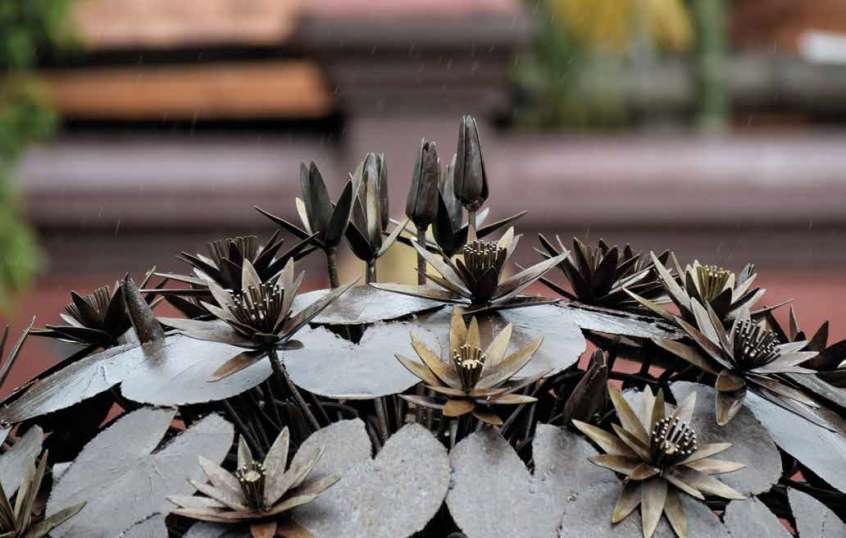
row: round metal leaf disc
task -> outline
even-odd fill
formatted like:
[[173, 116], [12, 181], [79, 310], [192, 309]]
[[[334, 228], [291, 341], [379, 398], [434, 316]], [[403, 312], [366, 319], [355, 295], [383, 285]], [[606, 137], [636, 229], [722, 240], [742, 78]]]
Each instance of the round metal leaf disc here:
[[164, 346], [149, 355], [121, 385], [121, 393], [129, 399], [141, 403], [166, 406], [191, 404], [222, 400], [242, 393], [258, 385], [271, 375], [271, 365], [265, 358], [232, 375], [217, 381], [210, 381], [215, 370], [234, 357], [249, 350], [222, 343], [196, 339], [179, 334], [168, 338]]
[[741, 537], [753, 537], [790, 538], [790, 534], [780, 522], [778, 518], [762, 503], [756, 497], [740, 501], [733, 501], [727, 506], [724, 516], [724, 521], [732, 536]]
[[336, 399], [368, 399], [403, 392], [420, 381], [396, 360], [393, 353], [400, 353], [411, 357], [415, 356], [410, 344], [409, 331], [414, 328], [409, 323], [377, 323], [367, 327], [359, 343], [354, 343], [341, 337], [322, 327], [306, 328], [297, 333], [297, 339], [305, 345], [302, 349], [280, 352], [283, 362], [296, 385], [313, 393]]
[[[444, 306], [441, 302], [401, 294], [393, 293], [368, 286], [357, 286], [348, 290], [311, 321], [316, 324], [343, 325], [354, 325], [369, 324], [385, 321], [393, 320], [426, 311], [440, 308]], [[324, 289], [298, 295], [295, 300], [293, 306], [294, 311], [300, 311], [330, 291]]]
[[793, 514], [795, 518], [800, 536], [805, 537], [834, 538], [846, 536], [846, 523], [827, 507], [815, 498], [803, 492], [790, 488], [787, 492]]
[[314, 478], [331, 475], [339, 476], [340, 480], [313, 501], [294, 510], [294, 518], [317, 538], [392, 538], [410, 536], [423, 529], [438, 511], [447, 492], [450, 480], [449, 460], [445, 449], [428, 430], [417, 424], [409, 424], [390, 437], [374, 460], [370, 458], [370, 440], [360, 419], [332, 424], [307, 438], [291, 465], [296, 466], [301, 455], [310, 453], [313, 447], [325, 446], [325, 453], [312, 472]]
[[48, 516], [62, 509], [85, 501], [86, 505], [75, 517], [51, 532], [51, 536], [117, 536], [137, 523], [155, 515], [169, 513], [174, 506], [165, 499], [169, 495], [186, 495], [194, 491], [187, 479], [203, 480], [203, 474], [198, 462], [199, 455], [218, 463], [224, 459], [232, 443], [233, 426], [215, 414], [201, 420], [157, 450], [175, 415], [175, 411], [166, 409], [141, 408], [119, 418], [85, 446], [80, 454], [54, 486], [47, 504], [46, 512]]
[[745, 397], [744, 404], [767, 429], [776, 444], [809, 468], [841, 492], [846, 492], [846, 468], [843, 464], [846, 459], [846, 438], [836, 433], [821, 427], [757, 395], [750, 391]]

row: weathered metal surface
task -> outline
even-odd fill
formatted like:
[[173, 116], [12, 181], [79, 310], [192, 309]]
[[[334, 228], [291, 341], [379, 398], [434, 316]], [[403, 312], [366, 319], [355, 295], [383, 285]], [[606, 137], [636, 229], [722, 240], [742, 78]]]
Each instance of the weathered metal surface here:
[[166, 499], [167, 495], [188, 494], [194, 490], [187, 479], [201, 479], [202, 471], [196, 463], [199, 455], [215, 462], [222, 462], [232, 443], [233, 431], [232, 425], [215, 415], [206, 417], [156, 451], [175, 416], [175, 410], [142, 408], [120, 418], [88, 444], [54, 487], [45, 510], [48, 515], [60, 508], [83, 501], [87, 503], [81, 512], [72, 520], [54, 531], [54, 536], [117, 536], [137, 523], [157, 514], [168, 514], [173, 507]]
[[336, 423], [312, 435], [300, 449], [300, 453], [315, 446], [327, 446], [324, 456], [314, 469], [314, 476], [341, 475], [340, 481], [311, 503], [295, 509], [294, 518], [317, 538], [354, 538], [365, 536], [376, 538], [392, 538], [411, 535], [421, 530], [435, 514], [441, 506], [450, 482], [449, 460], [445, 448], [422, 426], [415, 424], [407, 425], [390, 437], [374, 459], [370, 459], [368, 436], [360, 420]]

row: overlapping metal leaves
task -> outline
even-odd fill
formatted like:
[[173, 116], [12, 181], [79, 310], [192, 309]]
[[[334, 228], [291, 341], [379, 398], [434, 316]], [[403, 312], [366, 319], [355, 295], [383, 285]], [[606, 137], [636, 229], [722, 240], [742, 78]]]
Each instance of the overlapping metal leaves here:
[[[10, 393], [0, 411], [0, 536], [244, 537], [339, 537], [646, 536], [843, 536], [846, 531], [845, 343], [828, 343], [828, 324], [811, 333], [802, 329], [793, 310], [782, 326], [749, 265], [738, 274], [696, 261], [683, 267], [672, 253], [657, 255], [574, 239], [571, 247], [539, 237], [539, 261], [524, 269], [511, 262], [521, 237], [514, 225], [521, 213], [484, 226], [490, 190], [475, 119], [461, 120], [456, 156], [443, 167], [433, 142], [421, 142], [402, 221], [390, 219], [386, 160], [368, 153], [333, 203], [316, 165], [302, 166], [298, 225], [260, 209], [280, 228], [265, 244], [249, 235], [210, 242], [207, 255], [182, 253], [190, 274], [148, 272], [139, 288], [128, 276], [89, 295], [73, 293], [62, 322], [30, 333], [74, 343], [80, 350]], [[420, 279], [417, 286], [379, 281], [375, 262], [397, 243], [414, 247]], [[299, 292], [307, 280], [293, 263], [316, 250], [324, 252], [330, 288]], [[364, 264], [366, 284], [340, 284], [336, 256], [345, 243]], [[17, 358], [28, 330], [0, 363], [0, 386]], [[158, 316], [153, 312], [165, 300], [183, 316]], [[294, 247], [283, 249], [283, 233], [295, 236]], [[534, 295], [545, 283], [556, 296]]]

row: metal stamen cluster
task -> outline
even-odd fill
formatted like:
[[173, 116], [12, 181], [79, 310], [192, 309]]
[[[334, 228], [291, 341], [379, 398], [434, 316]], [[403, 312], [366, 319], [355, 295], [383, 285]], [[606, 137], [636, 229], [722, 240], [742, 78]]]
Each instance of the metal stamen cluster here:
[[731, 271], [715, 265], [701, 265], [696, 268], [699, 283], [701, 287], [700, 291], [703, 299], [710, 303], [722, 293], [733, 274]]
[[259, 510], [266, 510], [265, 495], [266, 471], [265, 467], [262, 462], [256, 461], [251, 461], [244, 466], [236, 470], [235, 475], [241, 487], [243, 493], [251, 508]]
[[689, 424], [673, 417], [665, 417], [657, 422], [652, 430], [650, 448], [654, 466], [660, 468], [680, 462], [690, 456], [698, 450], [697, 437], [695, 432]]
[[463, 389], [468, 391], [474, 388], [480, 378], [487, 357], [481, 348], [467, 344], [464, 344], [453, 351], [452, 358]]
[[277, 284], [265, 282], [257, 286], [249, 286], [240, 294], [232, 297], [232, 303], [229, 308], [233, 316], [241, 323], [251, 327], [260, 332], [269, 334], [274, 332], [274, 328], [283, 308], [285, 292], [283, 288]]
[[777, 349], [778, 339], [775, 333], [747, 320], [738, 320], [734, 335], [734, 359], [738, 367], [742, 369], [761, 367], [772, 362], [778, 358], [779, 354]]
[[488, 270], [493, 270], [499, 273], [502, 269], [505, 263], [507, 256], [507, 249], [500, 247], [495, 241], [481, 241], [477, 240], [468, 243], [463, 249], [464, 263], [470, 273], [477, 277], [484, 275]]

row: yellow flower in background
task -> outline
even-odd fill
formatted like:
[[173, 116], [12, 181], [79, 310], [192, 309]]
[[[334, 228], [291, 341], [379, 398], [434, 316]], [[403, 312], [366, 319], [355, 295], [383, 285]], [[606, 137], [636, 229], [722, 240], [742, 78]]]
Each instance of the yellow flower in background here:
[[618, 51], [623, 51], [634, 42], [640, 27], [650, 37], [655, 45], [661, 48], [676, 51], [684, 51], [690, 49], [693, 43], [694, 34], [690, 13], [682, 0], [547, 0], [550, 12], [562, 29], [576, 41], [587, 47]]

